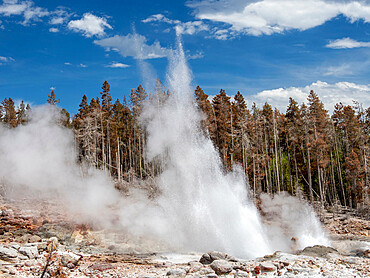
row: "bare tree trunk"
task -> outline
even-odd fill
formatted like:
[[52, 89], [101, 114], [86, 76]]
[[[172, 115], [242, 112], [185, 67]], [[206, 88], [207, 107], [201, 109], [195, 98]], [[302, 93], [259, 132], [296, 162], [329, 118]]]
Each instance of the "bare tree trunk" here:
[[280, 192], [280, 183], [279, 172], [278, 159], [277, 142], [276, 122], [275, 115], [275, 111], [273, 114], [273, 124], [274, 138], [275, 156], [275, 162], [276, 172], [277, 182], [278, 192]]
[[118, 136], [117, 139], [117, 151], [116, 156], [117, 160], [116, 165], [117, 163], [117, 170], [118, 182], [121, 182], [121, 171], [120, 154], [120, 141]]
[[305, 128], [306, 138], [307, 156], [308, 177], [309, 187], [310, 201], [312, 204], [313, 200], [313, 197], [312, 182], [311, 172], [310, 155], [309, 141], [308, 136], [307, 125]]

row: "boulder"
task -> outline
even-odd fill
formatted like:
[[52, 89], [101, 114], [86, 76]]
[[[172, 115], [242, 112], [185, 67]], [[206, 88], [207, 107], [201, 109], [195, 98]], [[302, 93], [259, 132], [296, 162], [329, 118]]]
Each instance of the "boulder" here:
[[39, 251], [40, 253], [40, 251], [44, 251], [47, 247], [47, 242], [35, 242], [33, 243], [27, 243], [23, 246], [29, 247], [36, 246]]
[[26, 256], [30, 259], [32, 259], [37, 258], [39, 254], [36, 246], [24, 246], [19, 248], [19, 253]]
[[221, 275], [230, 273], [233, 269], [233, 266], [228, 261], [224, 260], [214, 260], [210, 265], [210, 267], [214, 270], [216, 274]]
[[0, 245], [0, 259], [6, 261], [13, 261], [16, 257], [17, 259], [18, 254], [17, 250], [3, 246]]
[[195, 261], [194, 262], [190, 262], [188, 263], [190, 267], [189, 272], [190, 273], [196, 272], [200, 270], [203, 266], [204, 265], [199, 262]]
[[273, 272], [277, 271], [277, 267], [272, 263], [268, 262], [262, 262], [260, 266], [262, 271], [265, 272]]
[[40, 239], [42, 238], [36, 235], [34, 235], [32, 236], [28, 239], [29, 244], [30, 243], [42, 242], [40, 241], [43, 239]]
[[302, 250], [303, 251], [298, 252], [298, 254], [303, 255], [315, 257], [327, 257], [328, 254], [331, 253], [339, 254], [339, 252], [335, 249], [334, 248], [320, 245], [316, 245], [312, 247], [307, 247]]
[[213, 252], [210, 252], [203, 254], [200, 260], [200, 263], [205, 264], [210, 264], [214, 261], [217, 260], [223, 260], [233, 262], [237, 262], [238, 260], [231, 256], [225, 253], [216, 251], [211, 251]]
[[76, 266], [81, 257], [81, 256], [75, 254], [71, 252], [64, 252], [66, 253], [62, 253], [61, 262], [63, 266], [68, 266], [68, 264], [74, 264], [72, 265]]
[[203, 275], [207, 276], [215, 273], [215, 271], [211, 268], [209, 266], [205, 266], [203, 267], [199, 270], [199, 274], [202, 275]]
[[172, 277], [175, 278], [175, 277], [178, 278], [185, 277], [186, 275], [186, 271], [184, 269], [180, 268], [176, 269], [172, 269], [168, 271], [166, 275], [172, 278]]

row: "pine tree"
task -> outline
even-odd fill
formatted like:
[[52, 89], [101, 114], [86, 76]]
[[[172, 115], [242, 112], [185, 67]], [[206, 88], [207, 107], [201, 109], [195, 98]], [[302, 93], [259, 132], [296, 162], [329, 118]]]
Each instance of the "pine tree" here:
[[48, 97], [47, 102], [52, 105], [55, 105], [59, 103], [60, 101], [60, 99], [56, 99], [56, 96], [54, 90], [52, 90], [50, 94], [49, 96], [48, 94]]
[[101, 96], [101, 106], [104, 111], [108, 111], [111, 109], [112, 105], [112, 98], [110, 94], [110, 87], [109, 83], [105, 80], [101, 88], [102, 90], [102, 92], [100, 92]]
[[209, 133], [210, 137], [214, 140], [215, 132], [215, 125], [213, 125], [214, 121], [214, 115], [211, 103], [208, 99], [208, 95], [204, 93], [204, 91], [198, 86], [197, 86], [194, 93], [195, 97], [196, 104], [203, 114], [203, 118], [201, 122], [201, 128], [202, 128], [204, 132]]
[[3, 112], [3, 117], [2, 121], [9, 127], [16, 127], [18, 123], [17, 118], [14, 102], [12, 99], [13, 98], [5, 98], [3, 102], [1, 103]]
[[229, 159], [229, 155], [231, 146], [231, 108], [230, 97], [226, 95], [225, 90], [221, 89], [219, 94], [213, 98], [212, 103], [215, 115], [215, 133], [216, 145], [221, 154], [222, 159], [225, 166], [228, 168], [232, 165]]

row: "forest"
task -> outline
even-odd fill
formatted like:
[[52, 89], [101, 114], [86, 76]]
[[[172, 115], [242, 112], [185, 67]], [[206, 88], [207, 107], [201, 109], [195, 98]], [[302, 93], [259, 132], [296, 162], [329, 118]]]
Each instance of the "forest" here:
[[[312, 91], [308, 94], [307, 102], [299, 104], [291, 97], [285, 113], [266, 103], [260, 108], [255, 103], [247, 104], [242, 94], [238, 91], [232, 99], [223, 89], [211, 98], [198, 86], [194, 93], [194, 101], [203, 115], [199, 128], [210, 138], [217, 149], [226, 172], [238, 165], [244, 171], [249, 182], [251, 192], [255, 198], [262, 192], [271, 193], [286, 191], [293, 195], [305, 198], [311, 202], [318, 201], [324, 206], [339, 205], [356, 208], [369, 203], [369, 172], [370, 108], [364, 108], [356, 101], [353, 105], [335, 104], [333, 113], [330, 115], [316, 93]], [[127, 99], [113, 101], [110, 92], [110, 84], [105, 80], [98, 96], [89, 100], [84, 94], [77, 112], [73, 117], [64, 109], [58, 108], [62, 115], [60, 124], [74, 131], [79, 162], [107, 171], [118, 184], [122, 181], [130, 182], [133, 177], [142, 180], [155, 177], [162, 171], [165, 163], [165, 157], [158, 157], [148, 162], [145, 155], [146, 143], [146, 132], [140, 116], [146, 101], [159, 108], [171, 93], [157, 80], [154, 94], [148, 94], [141, 85], [131, 91]], [[10, 97], [2, 100], [0, 107], [0, 122], [11, 129], [27, 123], [29, 111], [33, 109], [22, 101], [17, 108]], [[47, 99], [49, 105], [58, 105], [59, 100], [52, 90]]]

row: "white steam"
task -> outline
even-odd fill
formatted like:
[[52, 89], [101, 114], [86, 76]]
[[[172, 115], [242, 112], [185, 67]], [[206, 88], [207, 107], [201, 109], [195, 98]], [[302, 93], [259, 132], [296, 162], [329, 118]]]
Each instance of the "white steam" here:
[[265, 230], [268, 235], [272, 246], [274, 250], [289, 251], [289, 250], [293, 243], [291, 239], [296, 237], [295, 247], [301, 249], [307, 246], [312, 246], [317, 244], [324, 245], [329, 245], [330, 243], [322, 229], [321, 225], [312, 207], [306, 202], [295, 197], [291, 196], [284, 192], [273, 196], [266, 194], [261, 194], [261, 209], [264, 215], [265, 226]]
[[39, 107], [32, 112], [30, 122], [26, 125], [11, 129], [0, 126], [0, 178], [5, 180], [9, 194], [31, 194], [36, 197], [57, 199], [68, 207], [71, 211], [80, 213], [86, 220], [94, 219], [98, 215], [102, 215], [101, 219], [109, 219], [108, 206], [118, 201], [118, 197], [110, 180], [105, 174], [92, 168], [87, 169], [87, 173], [83, 175], [80, 168], [77, 164], [72, 131], [57, 125], [61, 114], [52, 105]]
[[[201, 252], [215, 250], [227, 252], [235, 256], [246, 258], [261, 256], [277, 250], [289, 250], [291, 236], [297, 237], [301, 246], [327, 243], [319, 223], [310, 207], [291, 197], [279, 195], [274, 198], [262, 197], [262, 209], [267, 216], [268, 223], [263, 223], [248, 193], [248, 184], [242, 170], [236, 167], [233, 172], [225, 173], [217, 151], [209, 138], [200, 131], [201, 116], [193, 101], [193, 90], [191, 86], [192, 75], [187, 65], [180, 42], [178, 48], [172, 54], [168, 71], [168, 82], [171, 95], [160, 107], [148, 103], [144, 109], [143, 116], [148, 136], [147, 147], [148, 158], [165, 157], [164, 172], [156, 179], [162, 195], [154, 200], [149, 200], [144, 192], [132, 189], [130, 197], [124, 198], [115, 190], [112, 182], [104, 172], [94, 169], [86, 169], [82, 173], [80, 165], [76, 161], [73, 132], [57, 124], [60, 113], [50, 106], [36, 108], [31, 115], [32, 120], [26, 125], [11, 129], [0, 127], [0, 179], [4, 179], [16, 194], [26, 188], [41, 198], [52, 198], [61, 202], [73, 212], [81, 215], [83, 221], [89, 220], [111, 227], [119, 228], [137, 237], [154, 239], [158, 242], [165, 242], [169, 249], [179, 251], [197, 251]], [[115, 218], [118, 213], [119, 219]]]

